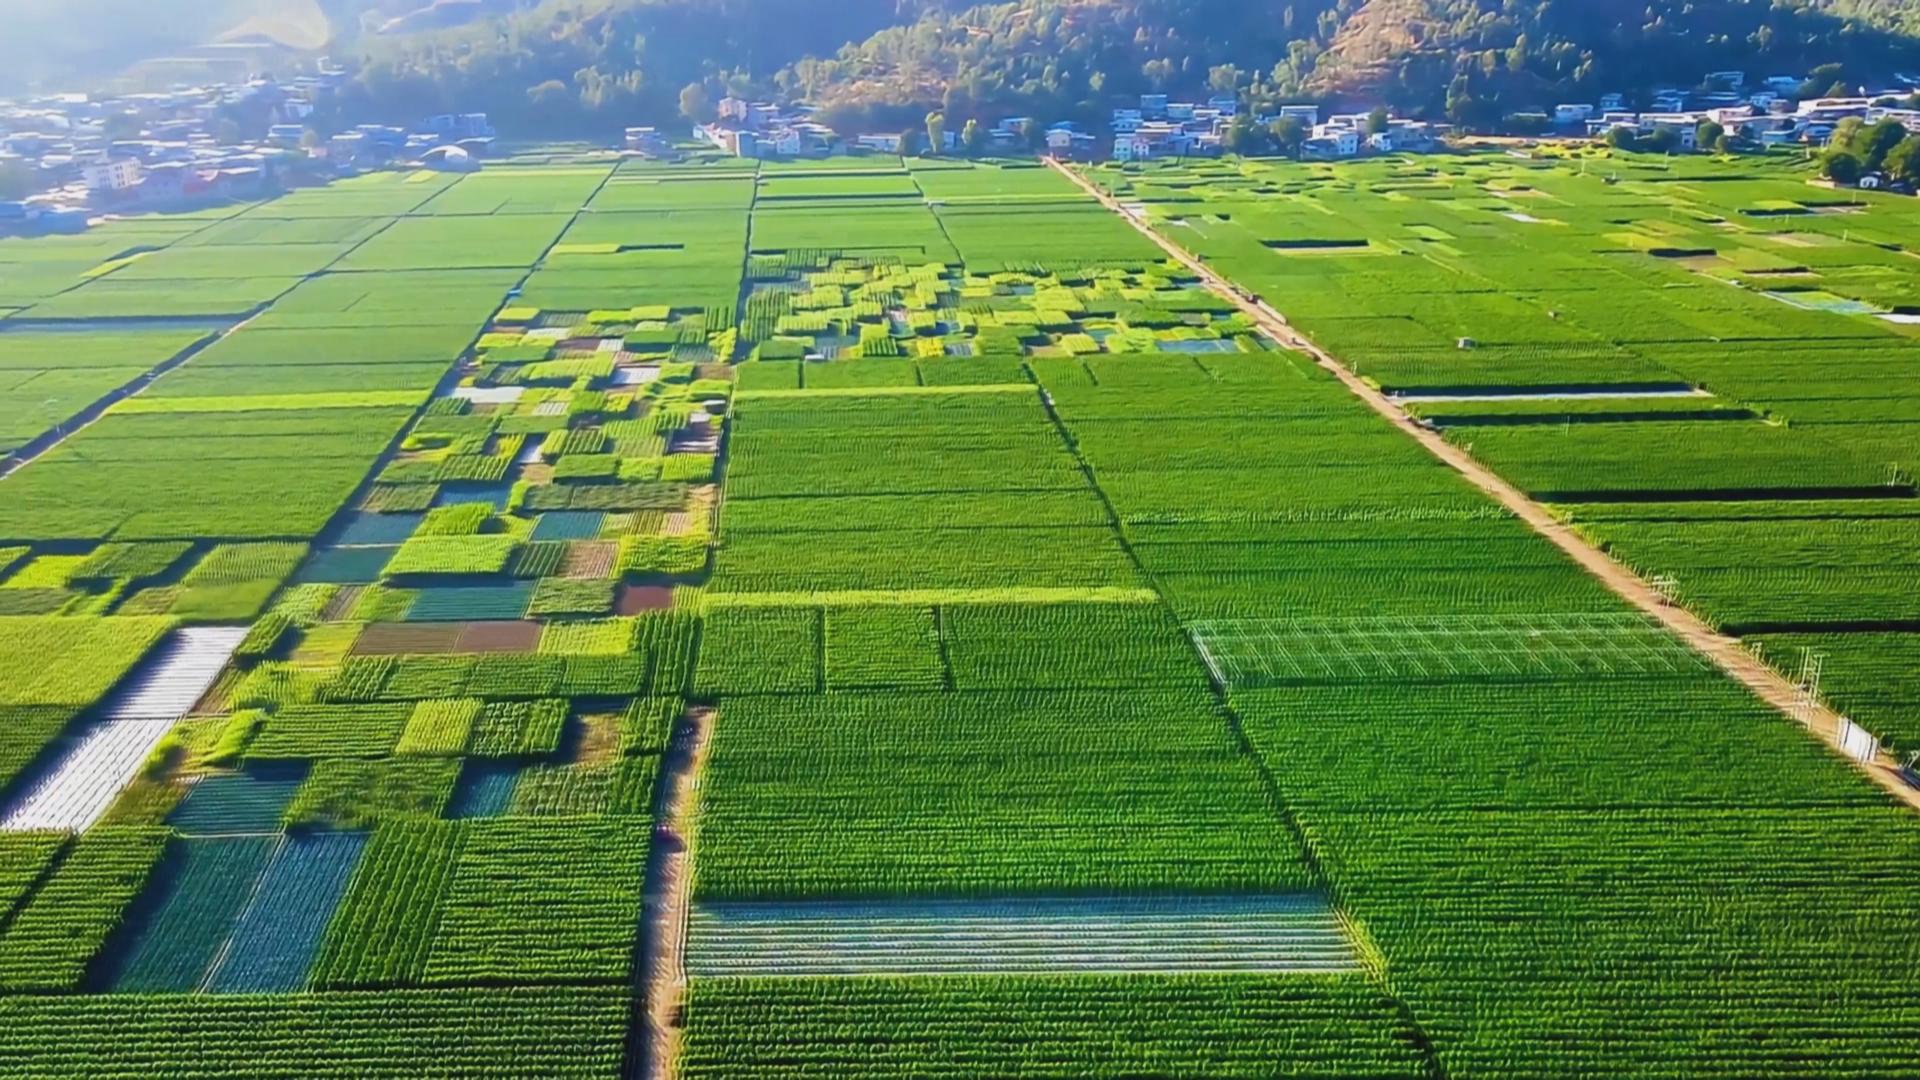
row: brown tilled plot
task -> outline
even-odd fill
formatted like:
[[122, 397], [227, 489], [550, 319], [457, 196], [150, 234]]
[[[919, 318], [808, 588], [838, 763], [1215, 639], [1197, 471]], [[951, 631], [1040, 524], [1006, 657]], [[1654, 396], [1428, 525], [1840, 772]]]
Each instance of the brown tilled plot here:
[[356, 655], [394, 655], [451, 653], [457, 651], [459, 642], [459, 623], [376, 623], [368, 626], [355, 641], [352, 652]]
[[460, 628], [459, 651], [482, 653], [523, 653], [535, 651], [538, 646], [542, 628], [539, 622], [511, 620], [507, 621], [480, 621], [452, 624]]
[[671, 586], [659, 585], [626, 585], [621, 588], [616, 599], [615, 610], [618, 615], [629, 616], [655, 611], [670, 610], [673, 605], [673, 590]]

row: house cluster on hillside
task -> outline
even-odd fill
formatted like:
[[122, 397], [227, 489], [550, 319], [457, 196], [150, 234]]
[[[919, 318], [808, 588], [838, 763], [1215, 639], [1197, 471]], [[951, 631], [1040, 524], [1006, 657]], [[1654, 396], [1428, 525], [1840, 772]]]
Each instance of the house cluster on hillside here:
[[223, 118], [238, 111], [296, 125], [344, 81], [344, 73], [324, 70], [283, 84], [262, 78], [239, 84], [184, 88], [171, 91], [96, 97], [82, 94], [49, 95], [0, 104], [0, 163], [27, 174], [36, 193], [23, 200], [0, 202], [0, 228], [83, 229], [90, 214], [135, 205], [167, 205], [256, 195], [266, 189], [288, 151], [270, 145], [222, 141]]
[[[1142, 95], [1139, 106], [1116, 109], [1112, 113], [1113, 158], [1122, 162], [1168, 157], [1217, 156], [1225, 151], [1228, 130], [1240, 114], [1241, 104], [1232, 96], [1215, 96], [1204, 104], [1169, 101], [1165, 94]], [[1302, 157], [1318, 160], [1348, 158], [1370, 153], [1431, 149], [1439, 140], [1432, 126], [1424, 122], [1390, 117], [1380, 129], [1368, 113], [1335, 114], [1322, 123], [1319, 105], [1281, 105], [1276, 112], [1249, 117], [1256, 126], [1265, 128], [1282, 119], [1294, 119], [1311, 136], [1302, 142]]]
[[[385, 167], [400, 162], [417, 162], [425, 166], [453, 171], [477, 170], [480, 160], [489, 154], [497, 136], [486, 113], [441, 114], [429, 117], [411, 129], [391, 125], [361, 124], [306, 149], [310, 157], [322, 159], [344, 172]], [[290, 124], [270, 127], [267, 138], [275, 145], [290, 148], [302, 146], [306, 128]]]
[[1870, 123], [1891, 118], [1920, 133], [1920, 111], [1909, 107], [1910, 88], [1842, 97], [1799, 98], [1804, 79], [1793, 76], [1773, 76], [1750, 88], [1743, 72], [1710, 72], [1704, 84], [1715, 89], [1693, 90], [1663, 89], [1652, 94], [1648, 110], [1627, 109], [1623, 95], [1608, 94], [1596, 104], [1564, 104], [1557, 106], [1549, 122], [1562, 131], [1582, 131], [1599, 139], [1620, 128], [1642, 138], [1666, 128], [1674, 132], [1682, 149], [1693, 150], [1698, 127], [1709, 120], [1719, 125], [1731, 139], [1760, 146], [1825, 143], [1841, 120], [1854, 117]]
[[1110, 126], [1113, 136], [1113, 158], [1122, 161], [1138, 161], [1164, 157], [1217, 156], [1224, 151], [1226, 129], [1238, 114], [1240, 102], [1232, 96], [1216, 96], [1204, 103], [1170, 101], [1167, 94], [1143, 94], [1138, 105], [1113, 109]]
[[1440, 137], [1433, 125], [1426, 122], [1369, 113], [1333, 114], [1324, 122], [1311, 125], [1312, 136], [1302, 143], [1301, 157], [1308, 160], [1330, 160], [1353, 157], [1363, 154], [1430, 151], [1440, 144]]
[[[322, 61], [316, 73], [281, 82], [264, 76], [241, 83], [186, 87], [164, 92], [100, 96], [64, 94], [0, 103], [0, 165], [27, 176], [33, 195], [0, 203], [0, 231], [83, 230], [94, 215], [148, 208], [171, 208], [265, 195], [294, 176], [313, 182], [402, 161], [463, 172], [476, 168], [495, 138], [485, 114], [435, 115], [411, 129], [369, 124], [315, 142], [307, 121], [346, 84], [346, 73]], [[264, 138], [242, 138], [237, 133], [242, 116], [258, 135], [265, 120]]]
[[741, 157], [824, 157], [844, 147], [840, 135], [832, 129], [813, 120], [811, 108], [803, 105], [786, 106], [767, 102], [752, 102], [729, 96], [719, 103], [717, 121], [696, 126], [697, 137], [728, 154]]
[[[728, 154], [743, 157], [823, 157], [848, 150], [894, 153], [911, 152], [916, 137], [903, 133], [865, 133], [846, 138], [815, 119], [808, 106], [753, 102], [731, 97], [720, 102], [717, 120], [696, 127], [697, 139]], [[1242, 108], [1230, 95], [1211, 98], [1205, 103], [1172, 101], [1166, 94], [1149, 94], [1111, 113], [1111, 157], [1122, 162], [1171, 157], [1218, 156], [1225, 151], [1228, 131]], [[1321, 158], [1353, 157], [1363, 153], [1431, 149], [1439, 140], [1430, 124], [1392, 117], [1379, 131], [1368, 114], [1335, 115], [1322, 124], [1317, 105], [1286, 105], [1273, 114], [1250, 118], [1261, 126], [1289, 116], [1314, 136], [1305, 142], [1306, 155]], [[1069, 120], [1040, 127], [1033, 117], [1004, 117], [979, 133], [980, 147], [986, 153], [1015, 153], [1042, 148], [1053, 157], [1072, 160], [1098, 160], [1107, 140]], [[654, 128], [629, 128], [626, 149], [650, 156], [662, 156], [670, 150]], [[959, 149], [959, 133], [947, 129], [939, 153]]]

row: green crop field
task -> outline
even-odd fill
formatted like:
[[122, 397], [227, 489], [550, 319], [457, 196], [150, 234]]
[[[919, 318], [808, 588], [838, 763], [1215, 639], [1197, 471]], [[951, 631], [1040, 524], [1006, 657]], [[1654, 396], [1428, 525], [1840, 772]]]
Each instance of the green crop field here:
[[[1053, 168], [944, 159], [657, 163], [536, 155], [464, 175], [377, 173], [202, 217], [155, 216], [0, 246], [0, 450], [24, 459], [0, 478], [0, 1077], [1334, 1077], [1905, 1076], [1920, 1026], [1920, 833], [1910, 809], [1650, 618]], [[1559, 515], [1573, 531], [1790, 676], [1818, 660], [1817, 696], [1893, 747], [1920, 738], [1915, 342], [1906, 323], [1920, 210], [1877, 195], [1844, 215], [1784, 163], [1460, 156], [1331, 165], [1196, 162], [1084, 170], [1456, 446]], [[181, 644], [211, 630], [229, 642], [182, 691]], [[32, 827], [47, 804], [70, 807], [71, 832]]]

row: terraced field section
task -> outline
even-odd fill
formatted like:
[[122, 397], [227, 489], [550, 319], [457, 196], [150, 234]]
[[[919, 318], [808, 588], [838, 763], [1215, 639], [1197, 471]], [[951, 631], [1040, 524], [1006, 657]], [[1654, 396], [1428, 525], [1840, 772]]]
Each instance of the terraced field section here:
[[[805, 165], [700, 159], [668, 166], [552, 151], [459, 177], [381, 174], [189, 217], [137, 219], [68, 239], [0, 244], [0, 369], [100, 372], [70, 402], [22, 413], [23, 465], [0, 481], [0, 1077], [1877, 1077], [1911, 1072], [1920, 845], [1911, 814], [1794, 726], [1649, 622], [1067, 180], [1035, 164], [857, 158]], [[1879, 474], [1868, 424], [1770, 423], [1770, 400], [1673, 368], [1833, 316], [1708, 281], [1623, 236], [1661, 231], [1834, 255], [1833, 244], [1770, 239], [1779, 217], [1684, 225], [1679, 207], [1774, 196], [1790, 181], [1631, 172], [1609, 185], [1569, 166], [1453, 158], [1352, 174], [1252, 164], [1095, 173], [1286, 308], [1254, 272], [1322, 298], [1317, 335], [1345, 329], [1387, 342], [1359, 364], [1536, 492], [1586, 500], [1560, 505], [1636, 565], [1670, 569], [1680, 602], [1726, 604], [1727, 622], [1781, 654], [1828, 650], [1862, 717], [1903, 715], [1900, 478]], [[1716, 298], [1673, 336], [1600, 346], [1586, 339], [1603, 272]], [[1877, 321], [1819, 357], [1880, 357], [1887, 379], [1904, 340]], [[1609, 246], [1541, 245], [1561, 205]], [[1551, 457], [1560, 442], [1618, 432], [1592, 463]], [[1880, 206], [1850, 214], [1834, 245], [1853, 252]], [[41, 816], [49, 791], [81, 791], [86, 812]], [[1822, 289], [1891, 279], [1821, 264]], [[169, 679], [185, 640], [223, 650]], [[1839, 216], [1812, 212], [1784, 236], [1808, 238]]]

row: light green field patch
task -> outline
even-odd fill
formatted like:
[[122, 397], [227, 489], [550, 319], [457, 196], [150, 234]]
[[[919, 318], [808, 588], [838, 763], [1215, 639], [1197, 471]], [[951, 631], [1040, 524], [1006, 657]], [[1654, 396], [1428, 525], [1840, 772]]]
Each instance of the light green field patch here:
[[374, 407], [413, 407], [420, 403], [427, 392], [408, 390], [328, 392], [298, 394], [160, 398], [136, 396], [119, 403], [111, 411], [116, 414], [207, 413]]
[[130, 264], [150, 253], [142, 251], [124, 257], [107, 261], [94, 268], [83, 273], [81, 277], [89, 280], [104, 276]]
[[1033, 393], [1033, 384], [949, 384], [928, 386], [912, 385], [856, 387], [834, 387], [814, 389], [777, 389], [742, 391], [735, 395], [738, 401], [785, 398], [866, 397], [932, 395]]
[[1153, 589], [1126, 587], [1009, 587], [1005, 588], [828, 591], [822, 592], [772, 592], [708, 593], [692, 598], [691, 602], [706, 609], [877, 606], [927, 606], [1090, 603], [1109, 604], [1157, 604], [1160, 598]]

